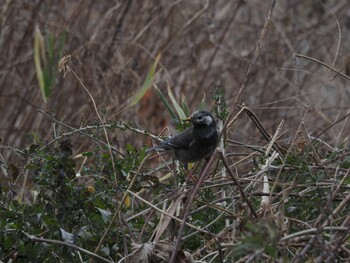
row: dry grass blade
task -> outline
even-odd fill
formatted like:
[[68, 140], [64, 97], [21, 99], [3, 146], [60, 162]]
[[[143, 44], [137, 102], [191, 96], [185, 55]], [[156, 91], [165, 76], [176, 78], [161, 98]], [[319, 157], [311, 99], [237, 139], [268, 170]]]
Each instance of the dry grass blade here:
[[[131, 262], [140, 263], [163, 262], [168, 262], [172, 253], [174, 249], [174, 245], [172, 242], [165, 240], [161, 240], [161, 241], [149, 243], [139, 244], [133, 244], [133, 253], [127, 257], [122, 260], [118, 261], [118, 263], [124, 262], [124, 261], [128, 260]], [[190, 253], [186, 252], [187, 251], [179, 250], [176, 257], [176, 262], [181, 263], [193, 263], [195, 262], [193, 258]]]

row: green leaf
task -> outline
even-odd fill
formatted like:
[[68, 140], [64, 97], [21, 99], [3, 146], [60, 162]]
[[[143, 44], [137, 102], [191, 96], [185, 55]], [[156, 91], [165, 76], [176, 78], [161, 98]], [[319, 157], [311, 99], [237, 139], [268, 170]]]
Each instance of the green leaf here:
[[110, 254], [110, 249], [107, 247], [103, 247], [102, 249], [101, 247], [101, 251], [105, 256], [109, 256]]
[[155, 70], [158, 63], [162, 54], [159, 53], [156, 58], [147, 75], [147, 77], [141, 88], [136, 94], [130, 103], [130, 106], [133, 106], [139, 102], [147, 91], [152, 85], [154, 81], [155, 77]]
[[188, 103], [186, 97], [182, 92], [181, 94], [181, 106], [186, 116], [189, 116], [190, 115], [190, 111], [188, 105]]
[[83, 240], [83, 241], [88, 240], [94, 237], [93, 233], [88, 229], [90, 228], [86, 226], [82, 226], [84, 227], [81, 227], [77, 235], [78, 236]]
[[49, 35], [47, 42], [48, 44], [47, 43], [47, 48], [49, 59], [50, 59], [52, 63], [53, 62], [54, 54], [54, 50], [55, 38], [53, 33], [51, 32]]
[[168, 101], [165, 97], [163, 93], [161, 91], [156, 85], [153, 85], [156, 91], [165, 105], [174, 120], [176, 119], [176, 116], [170, 105]]
[[108, 223], [110, 221], [111, 217], [111, 212], [100, 208], [96, 207], [98, 209], [102, 216], [102, 218], [104, 222], [104, 223]]
[[177, 113], [180, 118], [181, 119], [185, 119], [186, 117], [186, 116], [180, 105], [178, 104], [171, 90], [169, 84], [168, 86], [168, 94]]
[[74, 234], [70, 233], [66, 231], [62, 228], [60, 228], [60, 230], [62, 238], [63, 241], [69, 243], [74, 244], [75, 242], [75, 238]]
[[60, 34], [59, 42], [58, 51], [58, 56], [56, 57], [61, 58], [63, 57], [64, 43], [65, 45], [66, 36], [67, 32], [65, 31], [64, 30], [62, 34]]
[[207, 106], [206, 98], [206, 94], [203, 94], [203, 97], [200, 103], [199, 102], [199, 106], [198, 109], [201, 110], [206, 109], [207, 108], [206, 104]]
[[30, 150], [35, 150], [39, 147], [36, 146], [42, 147], [44, 146], [44, 145], [40, 138], [38, 134], [33, 131], [30, 133], [35, 144], [33, 145], [31, 145]]
[[43, 72], [44, 80], [44, 97], [47, 98], [48, 98], [51, 92], [52, 78], [50, 75], [50, 71], [49, 73], [48, 68], [44, 68]]
[[349, 169], [350, 167], [350, 158], [349, 156], [345, 156], [342, 163], [341, 162], [341, 167], [344, 169]]
[[36, 73], [40, 89], [45, 103], [47, 102], [47, 99], [45, 91], [45, 81], [42, 67], [41, 62], [41, 56], [45, 59], [45, 50], [43, 37], [38, 27], [35, 28], [34, 41], [34, 60], [36, 71]]
[[91, 157], [93, 154], [93, 152], [83, 152], [82, 155], [86, 157]]

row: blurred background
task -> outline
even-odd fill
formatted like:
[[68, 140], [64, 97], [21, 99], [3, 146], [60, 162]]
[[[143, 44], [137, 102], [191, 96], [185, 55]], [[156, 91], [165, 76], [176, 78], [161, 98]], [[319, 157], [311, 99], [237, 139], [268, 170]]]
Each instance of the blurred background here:
[[[53, 122], [36, 110], [40, 108], [53, 113], [56, 119], [75, 128], [98, 122], [91, 100], [72, 73], [68, 73], [65, 78], [57, 69], [57, 63], [63, 55], [71, 55], [70, 65], [91, 93], [105, 121], [122, 121], [157, 134], [167, 125], [175, 126], [171, 116], [153, 88], [149, 89], [144, 98], [134, 106], [129, 107], [130, 101], [143, 84], [157, 54], [161, 51], [161, 57], [158, 67], [162, 69], [156, 80], [157, 86], [167, 96], [167, 81], [176, 99], [186, 98], [191, 112], [201, 107], [213, 110], [214, 103], [211, 97], [215, 86], [222, 89], [229, 109], [236, 109], [235, 99], [253, 56], [272, 1], [250, 0], [195, 0], [93, 1], [89, 0], [71, 1], [34, 0], [30, 1], [2, 0], [0, 19], [0, 121], [1, 153], [6, 160], [11, 160], [17, 156], [8, 146], [21, 148], [26, 146], [28, 133], [34, 133], [45, 141], [53, 138]], [[294, 136], [300, 122], [304, 120], [306, 132], [316, 135], [329, 125], [349, 112], [349, 80], [316, 62], [294, 56], [300, 54], [319, 60], [349, 75], [350, 61], [350, 5], [348, 0], [330, 1], [306, 0], [278, 0], [275, 5], [265, 38], [261, 41], [260, 53], [248, 77], [247, 86], [240, 100], [254, 112], [267, 130], [273, 134], [281, 121], [285, 120], [281, 139], [287, 140]], [[246, 115], [241, 115], [231, 128], [228, 136], [244, 144], [266, 144], [260, 133]], [[51, 91], [45, 102], [38, 85], [34, 40], [37, 32], [45, 44], [45, 50], [41, 56], [41, 63], [48, 77], [47, 81]], [[150, 140], [129, 131], [115, 130], [109, 132], [111, 143], [122, 150], [127, 143], [140, 147], [151, 144]], [[350, 125], [345, 118], [322, 135], [323, 139], [333, 146], [347, 140]], [[74, 136], [72, 143], [75, 152], [91, 146], [91, 140], [83, 136]]]

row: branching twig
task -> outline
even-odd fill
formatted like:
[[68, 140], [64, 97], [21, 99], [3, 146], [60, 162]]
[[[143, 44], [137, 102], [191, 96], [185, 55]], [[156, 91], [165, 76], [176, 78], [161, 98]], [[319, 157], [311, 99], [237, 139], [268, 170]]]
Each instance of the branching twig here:
[[[73, 127], [67, 124], [60, 121], [53, 116], [42, 109], [38, 107], [37, 111], [54, 122], [64, 127], [71, 129], [73, 131], [64, 133], [58, 136], [54, 139], [49, 142], [38, 151], [40, 151], [44, 150], [47, 146], [52, 144], [57, 141], [65, 137], [70, 136], [77, 133], [81, 134], [103, 145], [108, 147], [108, 144], [85, 132], [85, 131], [97, 129], [102, 125], [89, 125], [84, 127], [76, 128]], [[161, 139], [157, 136], [152, 134], [145, 130], [139, 129], [131, 126], [131, 125], [124, 123], [121, 122], [117, 123], [104, 123], [105, 128], [113, 128], [115, 127], [124, 130], [129, 130], [134, 132], [140, 134], [147, 136], [155, 140], [161, 141]], [[113, 146], [109, 146], [113, 149], [113, 151], [117, 152], [121, 155], [123, 155], [123, 153]]]
[[248, 206], [255, 218], [257, 218], [258, 217], [254, 209], [249, 200], [246, 196], [239, 182], [235, 177], [230, 168], [227, 164], [222, 153], [219, 153], [219, 156], [227, 170], [232, 179], [239, 191], [243, 201], [247, 203]]
[[133, 196], [149, 206], [155, 210], [163, 214], [164, 215], [169, 217], [183, 224], [185, 224], [190, 227], [202, 233], [211, 235], [210, 234], [208, 231], [201, 229], [187, 222], [185, 222], [182, 220], [170, 214], [165, 211], [162, 210], [136, 194], [129, 190], [126, 191]]
[[[71, 129], [73, 131], [64, 133], [59, 136], [58, 136], [52, 140], [40, 149], [39, 150], [39, 151], [43, 151], [49, 145], [50, 145], [64, 137], [70, 136], [77, 133], [81, 134], [108, 147], [108, 144], [100, 140], [85, 132], [83, 131], [85, 131], [98, 128], [98, 126], [89, 126], [77, 128], [75, 128], [67, 124], [60, 121], [53, 116], [42, 109], [37, 107], [37, 111], [42, 114], [46, 117], [50, 119], [52, 121], [64, 127]], [[116, 147], [110, 146], [114, 151], [118, 151], [120, 154], [122, 153], [115, 148]]]
[[335, 72], [341, 76], [349, 80], [350, 80], [350, 76], [348, 76], [345, 74], [336, 69], [331, 66], [330, 66], [327, 64], [316, 59], [305, 55], [299, 54], [295, 54], [296, 57], [298, 57], [306, 59], [317, 63], [329, 69], [334, 72]]
[[236, 99], [236, 104], [238, 104], [246, 87], [248, 80], [248, 78], [257, 59], [259, 55], [262, 41], [265, 37], [267, 32], [267, 28], [271, 20], [272, 14], [273, 11], [276, 3], [276, 0], [272, 0], [271, 3], [270, 8], [268, 13], [260, 36], [255, 50], [254, 55], [250, 64], [244, 77], [244, 79], [239, 89]]
[[[201, 186], [204, 182], [207, 177], [212, 166], [214, 162], [216, 154], [216, 152], [214, 152], [211, 157], [210, 159], [206, 164], [200, 175], [200, 178], [194, 188], [192, 192], [187, 201], [186, 207], [185, 207], [184, 211], [183, 222], [187, 222], [187, 221], [193, 201]], [[182, 223], [178, 232], [177, 240], [174, 249], [173, 253], [169, 262], [170, 263], [175, 263], [177, 252], [180, 246], [181, 241], [184, 230], [186, 224]]]
[[21, 232], [32, 242], [36, 242], [47, 243], [62, 246], [68, 247], [79, 251], [103, 262], [109, 263], [113, 263], [113, 261], [111, 261], [100, 256], [94, 253], [84, 249], [76, 245], [58, 240], [47, 239], [43, 238], [39, 238], [24, 232]]

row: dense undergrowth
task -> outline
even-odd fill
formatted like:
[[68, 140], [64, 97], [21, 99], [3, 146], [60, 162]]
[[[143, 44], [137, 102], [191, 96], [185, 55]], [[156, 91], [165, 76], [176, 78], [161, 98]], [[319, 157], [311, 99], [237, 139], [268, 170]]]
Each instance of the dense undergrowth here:
[[[263, 261], [302, 262], [310, 260], [319, 262], [348, 260], [349, 256], [349, 170], [350, 163], [348, 148], [326, 149], [325, 142], [319, 139], [308, 142], [300, 134], [292, 144], [284, 146], [271, 142], [264, 148], [251, 149], [251, 153], [246, 158], [255, 160], [247, 174], [241, 174], [230, 157], [222, 154], [225, 150], [225, 146], [216, 152], [211, 163], [202, 162], [188, 170], [163, 156], [160, 161], [145, 154], [144, 149], [137, 149], [130, 145], [122, 155], [114, 150], [112, 159], [108, 147], [101, 144], [101, 126], [92, 126], [87, 133], [91, 139], [92, 151], [73, 154], [71, 140], [75, 136], [79, 136], [78, 129], [68, 135], [64, 128], [50, 141], [43, 142], [36, 136], [29, 136], [27, 148], [14, 150], [23, 158], [20, 164], [5, 164], [10, 176], [6, 187], [1, 187], [1, 208], [0, 257], [3, 262], [82, 262], [92, 258], [98, 261], [97, 254], [107, 262], [138, 262], [155, 262], [168, 261], [174, 250], [177, 238], [181, 238], [181, 245], [175, 262], [222, 262]], [[108, 123], [108, 132], [115, 132], [122, 127], [137, 132], [141, 131], [120, 123]], [[187, 206], [190, 210], [183, 236], [177, 235]], [[203, 176], [205, 180], [197, 193], [193, 190]], [[217, 92], [215, 96], [217, 102], [222, 101], [222, 92]], [[228, 106], [217, 104], [217, 110]], [[152, 135], [142, 131], [147, 136]]]

